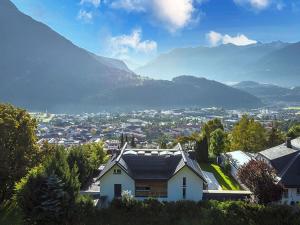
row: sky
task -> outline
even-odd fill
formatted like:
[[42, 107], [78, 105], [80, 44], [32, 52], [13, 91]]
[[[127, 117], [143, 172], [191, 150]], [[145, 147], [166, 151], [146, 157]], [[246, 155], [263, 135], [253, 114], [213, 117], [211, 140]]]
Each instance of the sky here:
[[286, 42], [295, 42], [300, 41], [300, 0], [11, 0], [21, 11], [39, 21], [43, 22], [78, 46], [99, 55], [121, 59], [125, 61], [130, 68], [134, 69], [150, 61], [158, 55], [176, 48], [187, 47], [208, 46], [212, 47], [224, 44], [246, 45], [261, 42], [270, 42], [280, 40]]

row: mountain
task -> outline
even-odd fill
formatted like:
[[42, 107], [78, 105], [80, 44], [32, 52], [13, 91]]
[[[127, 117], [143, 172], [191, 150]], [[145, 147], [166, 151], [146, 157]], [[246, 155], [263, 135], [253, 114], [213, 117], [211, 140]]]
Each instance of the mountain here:
[[245, 107], [255, 107], [261, 105], [260, 99], [244, 92], [214, 81], [188, 76], [177, 77], [171, 81], [153, 80], [138, 76], [127, 68], [123, 61], [99, 56], [78, 47], [45, 25], [20, 12], [9, 0], [0, 0], [0, 102], [8, 102], [32, 110], [46, 110], [54, 112], [78, 112], [97, 111], [105, 109], [122, 109], [136, 107], [159, 107], [192, 106]]
[[300, 87], [289, 88], [281, 87], [276, 85], [270, 84], [264, 84], [256, 82], [250, 81], [244, 81], [233, 85], [233, 87], [246, 92], [259, 98], [265, 103], [268, 104], [275, 104], [294, 103], [299, 104], [300, 102]]
[[97, 56], [87, 51], [76, 46], [68, 40], [52, 30], [47, 26], [34, 20], [30, 17], [23, 14], [8, 0], [0, 0], [0, 7], [0, 77], [1, 81], [0, 86], [0, 91], [1, 101], [10, 102], [23, 106], [33, 106], [33, 108], [47, 108], [48, 105], [55, 104], [75, 103], [83, 101], [86, 97], [95, 95], [100, 91], [113, 87], [120, 87], [125, 85], [136, 84], [137, 80], [137, 76], [127, 68], [123, 62], [113, 59]]
[[178, 48], [164, 54], [159, 55], [158, 57], [144, 66], [137, 69], [135, 72], [139, 74], [155, 78], [164, 76], [163, 79], [169, 79], [181, 74], [200, 75], [212, 79], [225, 82], [234, 81], [252, 80], [260, 82], [275, 83], [279, 83], [283, 85], [291, 85], [296, 83], [300, 85], [300, 69], [297, 60], [300, 53], [300, 43], [291, 44], [278, 41], [264, 44], [260, 43], [244, 46], [238, 46], [231, 44], [222, 45], [214, 47]]
[[183, 107], [190, 106], [209, 107], [216, 106], [228, 108], [232, 108], [243, 107], [247, 108], [252, 107], [257, 107], [262, 105], [259, 99], [249, 94], [221, 83], [203, 78], [199, 78], [191, 76], [178, 76], [171, 81], [163, 80], [144, 80], [142, 84], [132, 87], [126, 87], [120, 88], [102, 96], [97, 96], [97, 101], [102, 102], [106, 105], [131, 106], [132, 107]]

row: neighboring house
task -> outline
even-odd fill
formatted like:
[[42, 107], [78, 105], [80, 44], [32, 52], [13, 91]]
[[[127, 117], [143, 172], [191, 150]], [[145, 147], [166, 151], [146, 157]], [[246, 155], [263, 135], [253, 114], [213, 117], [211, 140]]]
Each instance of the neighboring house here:
[[222, 163], [224, 166], [224, 162], [227, 161], [230, 165], [230, 171], [233, 177], [237, 180], [238, 180], [237, 173], [240, 167], [246, 164], [252, 159], [252, 155], [249, 153], [241, 151], [231, 151], [233, 152], [228, 152], [221, 155], [222, 159]]
[[282, 203], [293, 204], [300, 201], [300, 139], [298, 138], [292, 140], [288, 139], [284, 144], [262, 151], [257, 154], [256, 159], [265, 161], [276, 170], [278, 178], [278, 182], [284, 186], [284, 192], [282, 198]]
[[191, 158], [187, 152], [183, 151], [179, 143], [174, 149], [128, 149], [126, 143], [119, 155], [115, 155], [106, 165], [100, 176], [100, 195], [102, 199], [106, 199], [109, 203], [112, 199], [121, 197], [122, 191], [129, 191], [137, 199], [142, 200], [149, 197], [164, 201], [191, 200], [197, 201], [202, 200], [203, 190], [207, 183], [200, 167], [196, 161]]

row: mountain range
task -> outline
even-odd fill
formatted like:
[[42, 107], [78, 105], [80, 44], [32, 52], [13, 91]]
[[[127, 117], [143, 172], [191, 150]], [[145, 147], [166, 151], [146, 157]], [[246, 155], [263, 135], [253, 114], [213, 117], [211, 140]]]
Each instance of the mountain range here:
[[262, 100], [264, 103], [268, 105], [289, 104], [293, 103], [294, 104], [298, 104], [300, 101], [300, 87], [287, 88], [271, 84], [266, 84], [250, 81], [244, 81], [233, 85], [232, 86], [238, 89], [249, 93], [250, 94], [255, 96]]
[[226, 44], [215, 47], [178, 48], [159, 56], [144, 66], [139, 68], [135, 72], [138, 74], [158, 78], [170, 79], [181, 74], [188, 74], [196, 76], [201, 76], [216, 80], [223, 82], [236, 82], [250, 80], [266, 83], [273, 83], [287, 86], [300, 85], [300, 66], [299, 62], [300, 50], [300, 43], [284, 43], [280, 41], [269, 43], [260, 43], [244, 46], [238, 46], [231, 44]]
[[0, 0], [0, 7], [0, 87], [0, 102], [8, 102], [32, 110], [46, 110], [57, 112], [72, 112], [95, 111], [110, 107], [121, 108], [146, 107], [208, 106], [231, 107], [256, 107], [261, 105], [261, 101], [256, 97], [248, 93], [215, 81], [189, 76], [181, 76], [169, 81], [147, 79], [137, 75], [133, 72], [121, 61], [96, 55], [77, 46], [47, 26], [22, 13], [8, 0]]

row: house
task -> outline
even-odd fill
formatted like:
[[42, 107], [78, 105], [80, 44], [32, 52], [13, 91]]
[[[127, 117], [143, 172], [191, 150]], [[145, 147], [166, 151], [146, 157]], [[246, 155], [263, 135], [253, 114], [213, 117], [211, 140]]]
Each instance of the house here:
[[207, 183], [200, 167], [196, 161], [185, 151], [184, 152], [179, 143], [174, 149], [128, 149], [126, 143], [120, 153], [112, 157], [100, 174], [100, 196], [108, 202], [115, 198], [121, 197], [122, 191], [129, 191], [136, 199], [141, 200], [151, 197], [163, 201], [192, 200], [197, 201], [202, 200], [203, 190]]
[[240, 167], [246, 164], [251, 160], [253, 156], [249, 153], [238, 150], [239, 151], [235, 151], [224, 153], [221, 156], [223, 164], [222, 162], [223, 167], [224, 166], [224, 162], [228, 162], [230, 165], [230, 172], [233, 177], [237, 180], [238, 180], [237, 173]]
[[278, 178], [278, 183], [282, 184], [284, 188], [284, 192], [282, 198], [282, 203], [291, 204], [295, 203], [300, 202], [300, 137], [292, 140], [287, 139], [286, 143], [280, 145], [260, 152], [257, 154], [256, 159], [265, 161], [267, 163], [276, 170]]

